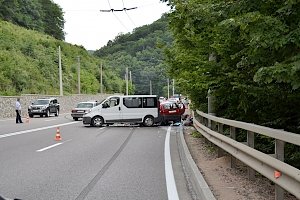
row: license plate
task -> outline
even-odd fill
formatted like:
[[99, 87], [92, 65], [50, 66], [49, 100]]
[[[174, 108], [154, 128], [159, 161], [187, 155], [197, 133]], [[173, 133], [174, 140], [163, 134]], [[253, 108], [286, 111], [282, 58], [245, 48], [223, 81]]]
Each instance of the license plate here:
[[32, 110], [32, 112], [39, 112], [39, 110]]
[[85, 111], [80, 110], [76, 111], [79, 113], [83, 113]]

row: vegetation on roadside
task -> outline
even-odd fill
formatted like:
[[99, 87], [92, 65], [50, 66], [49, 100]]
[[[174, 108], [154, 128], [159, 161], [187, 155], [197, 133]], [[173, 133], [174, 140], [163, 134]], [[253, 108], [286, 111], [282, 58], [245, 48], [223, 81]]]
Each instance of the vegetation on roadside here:
[[[300, 29], [300, 1], [276, 1], [272, 0], [262, 1], [256, 0], [252, 1], [244, 0], [239, 1], [209, 0], [196, 0], [184, 1], [162, 0], [169, 3], [173, 10], [168, 16], [170, 21], [169, 26], [173, 34], [174, 42], [171, 48], [166, 49], [166, 60], [168, 64], [168, 71], [176, 80], [182, 91], [186, 92], [198, 109], [207, 112], [207, 93], [210, 88], [216, 99], [216, 114], [226, 118], [248, 122], [296, 133], [300, 134], [300, 55], [299, 51], [300, 45], [300, 39], [299, 35]], [[287, 145], [287, 161], [300, 169], [300, 147], [292, 145]], [[269, 152], [275, 150], [270, 148], [271, 139], [257, 137], [256, 139], [264, 145], [259, 147]]]
[[[78, 56], [80, 57], [81, 77], [81, 93], [96, 93], [100, 91], [100, 72], [99, 72], [101, 60], [96, 57], [91, 55], [81, 46], [72, 45], [36, 31], [26, 29], [5, 21], [0, 20], [0, 95], [37, 94], [44, 94], [55, 95], [59, 94], [59, 82], [58, 59], [58, 46], [61, 46], [62, 58], [63, 84], [64, 94], [72, 94], [77, 93], [77, 76]], [[104, 91], [108, 93], [113, 92], [121, 92], [124, 86], [124, 81], [112, 70], [106, 69], [103, 76], [105, 90]]]

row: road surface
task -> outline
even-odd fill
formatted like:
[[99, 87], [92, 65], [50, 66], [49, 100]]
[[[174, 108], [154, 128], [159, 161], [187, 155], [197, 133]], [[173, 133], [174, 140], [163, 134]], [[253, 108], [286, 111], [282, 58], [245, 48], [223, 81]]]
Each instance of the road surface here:
[[[0, 121], [0, 196], [11, 198], [18, 198], [26, 200], [55, 200], [75, 200], [92, 199], [115, 200], [123, 199], [138, 200], [145, 199], [149, 200], [180, 199], [188, 200], [192, 199], [180, 160], [177, 143], [176, 134], [179, 134], [179, 127], [165, 126], [147, 127], [116, 125], [97, 128], [83, 126], [81, 121], [74, 122], [69, 114], [65, 114], [58, 117], [40, 118], [30, 118], [28, 124], [24, 118], [22, 124], [15, 124], [15, 119], [5, 119]], [[63, 140], [57, 142], [55, 138], [58, 131]]]

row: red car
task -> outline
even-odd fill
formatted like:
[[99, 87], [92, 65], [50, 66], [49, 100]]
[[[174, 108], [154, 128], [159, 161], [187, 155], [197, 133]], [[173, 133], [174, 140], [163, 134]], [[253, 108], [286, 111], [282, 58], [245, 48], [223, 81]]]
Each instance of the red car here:
[[165, 101], [160, 104], [160, 108], [161, 124], [164, 125], [169, 123], [170, 122], [176, 123], [177, 122], [181, 122], [181, 117], [183, 113], [184, 115], [185, 109], [185, 108], [184, 104], [178, 104], [175, 102]]

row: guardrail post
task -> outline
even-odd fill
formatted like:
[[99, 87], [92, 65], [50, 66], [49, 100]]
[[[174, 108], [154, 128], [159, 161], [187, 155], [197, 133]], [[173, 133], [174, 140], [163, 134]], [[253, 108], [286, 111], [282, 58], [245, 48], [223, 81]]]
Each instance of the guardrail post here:
[[[247, 132], [247, 145], [252, 148], [254, 148], [254, 132], [248, 131]], [[255, 170], [254, 170], [250, 167], [249, 166], [247, 167], [248, 175], [249, 180], [254, 180], [255, 178]]]
[[[218, 123], [218, 132], [221, 134], [225, 133], [223, 131], [223, 129], [224, 125], [222, 123]], [[225, 152], [222, 148], [218, 147], [218, 157], [223, 157], [225, 154]]]
[[[236, 140], [236, 128], [231, 126], [230, 127], [230, 135], [231, 139]], [[230, 158], [230, 162], [231, 168], [235, 168], [236, 164], [236, 158], [235, 157], [231, 155]]]
[[[275, 139], [275, 155], [276, 159], [281, 160], [279, 161], [284, 161], [284, 148], [285, 142], [277, 139]], [[275, 184], [275, 200], [283, 200], [284, 198], [284, 189], [282, 189], [279, 185]]]

